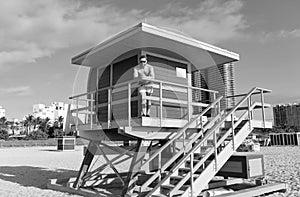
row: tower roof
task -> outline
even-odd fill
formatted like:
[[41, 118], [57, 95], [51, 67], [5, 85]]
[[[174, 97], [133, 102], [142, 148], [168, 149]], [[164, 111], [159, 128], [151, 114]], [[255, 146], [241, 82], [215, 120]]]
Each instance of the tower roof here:
[[106, 66], [119, 56], [134, 49], [145, 48], [155, 48], [167, 50], [174, 52], [182, 56], [193, 64], [199, 66], [201, 69], [209, 66], [222, 64], [237, 61], [239, 60], [239, 54], [205, 43], [174, 31], [166, 30], [165, 28], [161, 28], [144, 23], [141, 23], [111, 37], [94, 47], [72, 58], [72, 63], [75, 64], [91, 67], [100, 66]]

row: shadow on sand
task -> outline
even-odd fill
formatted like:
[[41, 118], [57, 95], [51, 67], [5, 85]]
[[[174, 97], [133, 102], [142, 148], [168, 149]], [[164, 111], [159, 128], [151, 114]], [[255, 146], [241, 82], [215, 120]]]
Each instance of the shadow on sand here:
[[28, 187], [34, 187], [42, 189], [46, 189], [46, 186], [49, 179], [67, 179], [71, 177], [76, 177], [77, 173], [77, 171], [67, 170], [63, 169], [59, 169], [55, 170], [55, 171], [44, 168], [39, 167], [23, 166], [0, 166], [0, 179], [20, 184], [20, 185]]
[[[0, 166], [0, 179], [5, 180], [3, 181], [8, 181], [19, 184], [26, 187], [35, 187], [41, 189], [47, 189], [47, 184], [50, 179], [57, 179], [59, 183], [63, 185], [69, 178], [77, 176], [77, 171], [68, 170], [62, 169], [58, 169], [54, 171], [49, 169], [40, 167], [24, 166]], [[121, 192], [121, 188], [109, 188], [103, 189], [97, 188], [99, 189], [93, 189], [94, 193], [98, 195], [98, 196], [113, 197], [119, 196]], [[69, 192], [72, 193], [74, 192]]]

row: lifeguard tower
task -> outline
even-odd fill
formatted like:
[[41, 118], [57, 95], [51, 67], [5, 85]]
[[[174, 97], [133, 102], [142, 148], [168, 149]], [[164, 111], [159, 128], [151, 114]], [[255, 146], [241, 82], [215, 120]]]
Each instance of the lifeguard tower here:
[[[269, 90], [256, 87], [244, 94], [232, 95], [199, 85], [196, 81], [201, 81], [201, 77], [193, 73], [202, 69], [232, 63], [239, 60], [238, 54], [201, 42], [183, 34], [143, 23], [141, 23], [112, 37], [92, 48], [72, 58], [72, 63], [90, 68], [88, 81], [87, 92], [79, 95], [71, 96], [77, 107], [71, 111], [77, 118], [76, 128], [80, 137], [89, 140], [89, 144], [85, 152], [85, 156], [75, 181], [69, 186], [73, 188], [88, 188], [107, 187], [111, 184], [120, 185], [119, 193], [111, 196], [199, 196], [216, 187], [212, 182], [216, 175], [223, 174], [225, 178], [221, 185], [225, 185], [236, 179], [229, 179], [231, 167], [237, 164], [238, 171], [243, 174], [242, 164], [234, 162], [228, 166], [227, 172], [221, 173], [222, 167], [235, 155], [235, 151], [254, 128], [271, 128], [272, 123], [265, 121], [265, 109], [270, 106], [264, 102], [264, 96]], [[140, 55], [147, 55], [148, 63], [154, 67], [155, 77], [152, 81], [154, 90], [153, 94], [142, 99], [152, 100], [150, 117], [140, 117], [140, 103], [141, 99], [138, 93], [138, 80], [133, 79], [133, 67], [137, 65]], [[264, 175], [262, 158], [256, 158], [249, 163], [257, 168], [252, 169], [251, 173], [246, 170], [247, 177], [260, 177]], [[224, 81], [225, 74], [221, 72], [208, 79], [218, 87], [225, 88]], [[91, 169], [92, 161], [100, 154], [106, 163]], [[276, 188], [256, 190], [256, 195], [276, 190]], [[130, 164], [121, 170], [115, 166], [126, 161]], [[108, 166], [114, 173], [108, 174], [103, 172]], [[108, 155], [109, 150], [119, 154], [113, 157]], [[255, 119], [255, 111], [259, 111], [259, 119]], [[277, 185], [278, 190], [283, 188]], [[249, 196], [253, 194], [243, 193]]]

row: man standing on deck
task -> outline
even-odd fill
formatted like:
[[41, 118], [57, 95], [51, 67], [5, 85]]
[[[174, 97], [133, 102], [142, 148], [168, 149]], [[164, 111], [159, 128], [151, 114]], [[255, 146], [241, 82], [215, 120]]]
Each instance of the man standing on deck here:
[[140, 87], [139, 88], [139, 92], [142, 97], [142, 116], [150, 117], [150, 113], [151, 101], [149, 100], [143, 99], [145, 95], [146, 96], [151, 96], [153, 92], [153, 82], [146, 80], [149, 79], [154, 79], [154, 69], [152, 65], [147, 64], [147, 60], [146, 56], [142, 55], [139, 57], [140, 63], [136, 66], [134, 68], [134, 76], [135, 80], [136, 78], [140, 79], [139, 83]]

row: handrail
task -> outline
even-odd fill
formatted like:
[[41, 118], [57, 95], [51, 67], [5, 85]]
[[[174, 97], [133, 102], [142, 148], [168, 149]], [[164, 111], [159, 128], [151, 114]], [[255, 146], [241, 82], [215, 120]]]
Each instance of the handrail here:
[[97, 92], [97, 90], [93, 90], [91, 91], [77, 95], [73, 96], [70, 96], [69, 99], [75, 99], [83, 96], [92, 94]]
[[[109, 89], [114, 88], [114, 89], [119, 87], [128, 85], [128, 83], [137, 83], [142, 80], [140, 79], [135, 79], [131, 80], [110, 86], [91, 91], [77, 95], [73, 96], [70, 96], [69, 99], [73, 99], [84, 96], [95, 93], [101, 91]], [[186, 88], [190, 88], [195, 90], [199, 90], [214, 93], [218, 93], [218, 91], [206, 89], [205, 88], [201, 88], [188, 85], [178, 84], [171, 82], [164, 81], [160, 80], [152, 79], [147, 79], [147, 81], [150, 81], [156, 83], [161, 83], [169, 85], [181, 87]]]
[[[165, 144], [157, 151], [152, 155], [151, 156], [140, 168], [141, 168], [146, 165], [150, 162], [166, 148], [173, 142], [182, 135], [185, 131], [187, 129], [191, 126], [190, 125], [194, 124], [194, 123], [197, 119], [201, 117], [205, 114], [214, 106], [224, 97], [220, 96], [199, 114], [195, 117], [189, 122], [185, 124], [175, 136]], [[201, 118], [200, 121], [202, 121]]]
[[[91, 112], [95, 111], [101, 104], [95, 103], [96, 99], [98, 99], [94, 97], [98, 94], [96, 93], [106, 90], [108, 91], [108, 102], [102, 103], [108, 105], [109, 109], [107, 113], [109, 117], [111, 113], [110, 106], [116, 104], [116, 103], [120, 104], [124, 104], [128, 102], [128, 127], [131, 123], [131, 106], [130, 102], [134, 100], [134, 98], [131, 98], [131, 88], [138, 88], [138, 83], [142, 79], [134, 79], [125, 82], [102, 88], [77, 95], [69, 97], [70, 99], [74, 99], [76, 102], [76, 107], [72, 111], [72, 113], [76, 113], [76, 116], [78, 120], [79, 111], [81, 112], [86, 109], [86, 114], [90, 114], [89, 119], [85, 118], [85, 123], [92, 123], [95, 114], [91, 116]], [[189, 91], [205, 91], [209, 93], [213, 93], [215, 99], [216, 94], [219, 91], [210, 90], [202, 88], [194, 87], [190, 85], [176, 84], [176, 83], [159, 80], [151, 79], [146, 79], [156, 85], [158, 84], [160, 92], [159, 98], [148, 96], [143, 99], [152, 100], [158, 100], [160, 103], [160, 117], [162, 121], [162, 102], [167, 102], [180, 104], [187, 105], [189, 117], [188, 115], [189, 121], [191, 117], [191, 107], [196, 106], [207, 107], [209, 104], [204, 104], [198, 101], [193, 101], [190, 96], [191, 92]], [[162, 98], [162, 89], [167, 90], [172, 90], [174, 87], [175, 91], [180, 91], [187, 92], [188, 96], [187, 100], [182, 100], [167, 98]], [[128, 93], [128, 97], [120, 100], [113, 101], [111, 100], [112, 94], [122, 91], [126, 91], [126, 89]], [[107, 119], [108, 125], [110, 125], [111, 118]], [[79, 108], [79, 102], [83, 102], [81, 106]]]
[[[169, 167], [179, 156], [185, 152], [185, 150], [183, 149], [178, 152], [166, 163], [161, 167], [161, 171], [159, 171], [158, 171], [149, 178], [140, 188], [140, 190], [142, 190], [151, 184], [161, 173], [162, 170], [163, 171]], [[219, 116], [217, 116], [203, 128], [204, 131], [208, 130], [211, 125], [212, 124], [216, 122], [219, 118]], [[196, 140], [192, 140], [186, 145], [187, 147], [193, 144], [203, 133], [199, 132], [193, 139], [195, 139]]]
[[[196, 151], [211, 135], [215, 134], [216, 130], [221, 127], [221, 126], [226, 120], [229, 117], [253, 94], [256, 90], [260, 90], [263, 91], [263, 89], [255, 87], [248, 94], [228, 113], [215, 125], [213, 126], [206, 136], [203, 137], [200, 142], [198, 142], [181, 160], [170, 170], [173, 171], [179, 168], [185, 161], [187, 157], [188, 157]], [[214, 149], [216, 150], [223, 142], [226, 138], [224, 136], [228, 136], [232, 131], [233, 133], [233, 139], [234, 137], [234, 128], [239, 124], [236, 124], [241, 122], [241, 121], [247, 113], [246, 111], [244, 114], [240, 116], [239, 120], [234, 124], [232, 128], [227, 131], [223, 136], [215, 145], [214, 143]], [[175, 191], [181, 187], [188, 178], [189, 178], [190, 174], [188, 173], [186, 177], [183, 179], [174, 187], [170, 193], [172, 194], [172, 191]], [[194, 167], [192, 173], [196, 172], [201, 165], [203, 165], [206, 160], [206, 159], [202, 158]], [[248, 113], [253, 110], [255, 106], [254, 107], [255, 103], [250, 107], [249, 105]], [[217, 156], [216, 154], [215, 158], [216, 166], [217, 164]], [[210, 151], [209, 151], [208, 155], [212, 154], [213, 150], [212, 150]]]
[[[176, 170], [184, 163], [186, 159], [184, 158], [190, 157], [190, 155], [194, 153], [198, 148], [200, 148], [203, 143], [212, 135], [216, 132], [216, 129], [218, 129], [228, 117], [229, 116], [224, 116], [221, 121], [215, 125], [213, 127], [207, 134], [206, 136], [205, 136], [196, 144], [194, 146], [175, 166], [171, 169], [172, 172]], [[205, 157], [204, 157], [194, 166], [193, 171], [192, 173], [196, 172], [199, 168], [201, 166], [202, 166], [209, 156], [210, 155], [213, 153], [213, 149], [209, 151]], [[214, 149], [218, 148], [224, 141], [227, 138], [224, 136], [227, 136], [233, 131], [230, 129], [218, 140], [217, 144], [214, 145]], [[190, 175], [188, 172], [188, 175], [183, 179], [173, 188], [171, 192], [176, 190], [180, 188], [189, 177]], [[244, 113], [235, 124], [234, 127], [236, 127], [241, 121], [244, 117]], [[251, 106], [252, 110], [253, 110], [255, 104]]]
[[[192, 153], [193, 154], [204, 142], [208, 140], [210, 136], [214, 135], [214, 139], [216, 134], [216, 130], [221, 127], [228, 117], [232, 116], [237, 109], [246, 101], [249, 99], [256, 90], [264, 91], [264, 89], [256, 87], [255, 87], [232, 109], [215, 124], [200, 140], [200, 141], [195, 144], [184, 156], [179, 162], [175, 164], [168, 175], [160, 182], [162, 183], [168, 179], [172, 174], [174, 171], [179, 169], [182, 164], [186, 161], [189, 156], [190, 158]], [[174, 187], [170, 193], [171, 196], [173, 192], [174, 191], [178, 190], [191, 175], [192, 174], [197, 171], [199, 167], [203, 165], [206, 160], [209, 156], [209, 155], [213, 153], [213, 150], [210, 150], [206, 155], [206, 156], [199, 161], [193, 168], [193, 172], [189, 173], [187, 173], [185, 177]], [[224, 135], [229, 135], [231, 131], [233, 134], [233, 139], [234, 137], [234, 129], [237, 125], [237, 123], [240, 123], [247, 113], [246, 111], [245, 113], [241, 115], [239, 119]], [[224, 137], [223, 137], [217, 141], [215, 141], [214, 146], [215, 154], [217, 154], [217, 151], [216, 152], [217, 147], [221, 145], [226, 138]], [[248, 113], [252, 112], [255, 106], [254, 105], [256, 104], [254, 104], [248, 108]], [[160, 187], [160, 184], [157, 184], [157, 185], [152, 191], [154, 191]], [[217, 155], [215, 157], [215, 162], [217, 168]], [[151, 195], [152, 192], [150, 192], [147, 196]], [[249, 116], [249, 118], [254, 118], [251, 116]], [[190, 162], [193, 163], [193, 161]]]
[[[247, 114], [247, 112], [246, 110], [234, 124], [233, 128], [234, 128], [240, 124]], [[223, 134], [223, 135], [219, 140], [218, 144], [217, 142], [217, 147], [222, 144], [223, 141], [229, 136], [230, 132], [231, 131], [227, 131], [227, 132]], [[252, 111], [255, 107], [257, 103], [254, 103], [254, 104], [250, 106], [250, 111]]]
[[161, 83], [170, 85], [175, 86], [186, 88], [190, 88], [192, 89], [205, 91], [213, 93], [218, 93], [218, 91], [206, 89], [192, 86], [188, 85], [178, 84], [172, 82], [168, 82], [160, 80], [152, 79], [147, 79], [147, 81], [149, 81], [157, 83]]
[[[248, 94], [246, 93], [242, 94], [240, 94], [228, 96], [225, 98], [232, 98], [245, 96]], [[270, 93], [273, 91], [266, 89], [257, 87], [256, 86], [257, 90], [262, 90], [264, 94], [265, 93]], [[257, 94], [261, 94], [261, 92], [256, 92], [251, 95]]]
[[[150, 157], [142, 166], [144, 166], [154, 159], [157, 155], [158, 155], [168, 146], [178, 138], [188, 129], [190, 125], [194, 123], [197, 119], [198, 118], [202, 116], [210, 110], [214, 106], [218, 104], [223, 97], [221, 96], [214, 101], [214, 102], [210, 104], [210, 106], [206, 108], [203, 112], [189, 122], [170, 140]], [[206, 130], [210, 128], [211, 124], [215, 123], [215, 122], [221, 117], [217, 116], [215, 118], [208, 123], [203, 127], [201, 132], [200, 132], [195, 136], [192, 139], [186, 146], [187, 147], [188, 147], [194, 143], [200, 136], [204, 134]], [[168, 166], [169, 168], [170, 164], [174, 162], [185, 150], [183, 148], [182, 150], [176, 153], [167, 163], [162, 166], [160, 170], [165, 170]], [[161, 172], [159, 171], [158, 171], [153, 175], [142, 185], [140, 189], [142, 190], [149, 185], [159, 176]]]

